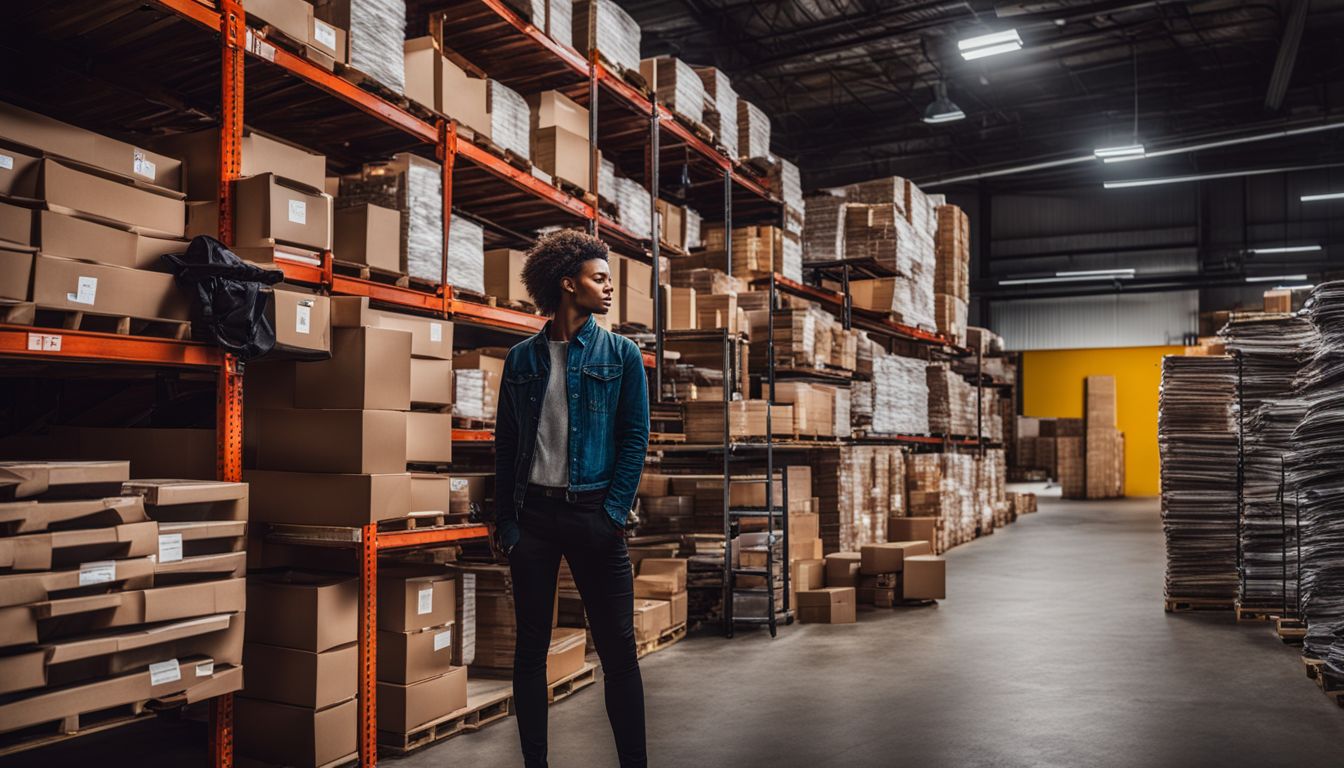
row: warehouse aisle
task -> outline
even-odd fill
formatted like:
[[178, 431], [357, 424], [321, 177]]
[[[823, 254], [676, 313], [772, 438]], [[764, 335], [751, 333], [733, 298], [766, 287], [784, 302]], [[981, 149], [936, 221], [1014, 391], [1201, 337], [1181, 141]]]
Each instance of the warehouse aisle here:
[[[949, 599], [936, 608], [860, 614], [859, 626], [804, 625], [786, 629], [779, 638], [693, 639], [644, 660], [653, 766], [673, 766], [1065, 766], [1338, 765], [1344, 718], [1304, 676], [1296, 650], [1284, 647], [1262, 626], [1235, 626], [1230, 619], [1167, 615], [1162, 611], [1163, 544], [1156, 500], [1081, 503], [1042, 499], [1042, 510], [995, 534], [949, 552]], [[563, 768], [616, 765], [599, 690], [592, 688], [551, 710], [552, 766]], [[396, 763], [407, 768], [453, 765], [517, 766], [514, 724], [504, 723]]]

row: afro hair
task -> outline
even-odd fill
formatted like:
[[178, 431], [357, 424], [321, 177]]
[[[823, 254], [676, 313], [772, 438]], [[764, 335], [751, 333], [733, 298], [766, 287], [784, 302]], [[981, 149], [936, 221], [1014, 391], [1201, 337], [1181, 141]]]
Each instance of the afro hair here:
[[585, 262], [594, 259], [608, 259], [608, 248], [600, 239], [577, 230], [566, 229], [548, 233], [539, 238], [529, 251], [521, 275], [523, 283], [537, 308], [545, 314], [554, 314], [559, 307], [561, 292], [561, 280], [566, 277], [576, 277]]

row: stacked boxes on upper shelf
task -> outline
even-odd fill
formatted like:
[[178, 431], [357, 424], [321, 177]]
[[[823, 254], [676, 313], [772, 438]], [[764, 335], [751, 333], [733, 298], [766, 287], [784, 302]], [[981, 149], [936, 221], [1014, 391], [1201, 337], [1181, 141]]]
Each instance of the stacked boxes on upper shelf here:
[[0, 734], [51, 732], [50, 722], [62, 722], [66, 731], [79, 729], [79, 716], [131, 704], [138, 713], [145, 702], [190, 703], [239, 690], [242, 686], [246, 554], [243, 550], [249, 494], [246, 484], [199, 481], [130, 481], [128, 461], [22, 462], [0, 462], [0, 644], [5, 650], [0, 662]]
[[938, 330], [960, 345], [965, 343], [969, 295], [969, 220], [965, 213], [956, 205], [939, 205], [936, 209], [937, 232], [936, 237], [935, 310]]
[[715, 133], [716, 139], [730, 158], [739, 158], [738, 105], [738, 96], [731, 84], [729, 76], [720, 69], [713, 67], [699, 67], [695, 69], [704, 87], [704, 121], [708, 128]]
[[640, 72], [657, 100], [678, 115], [695, 124], [704, 123], [706, 94], [704, 85], [694, 69], [682, 60], [669, 56], [643, 59], [640, 64]]

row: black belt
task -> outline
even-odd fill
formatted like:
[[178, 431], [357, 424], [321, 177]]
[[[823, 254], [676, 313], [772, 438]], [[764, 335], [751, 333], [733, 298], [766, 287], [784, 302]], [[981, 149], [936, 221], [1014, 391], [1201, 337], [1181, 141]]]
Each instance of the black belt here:
[[605, 497], [607, 492], [606, 488], [575, 492], [571, 492], [568, 488], [546, 486], [529, 483], [527, 487], [527, 495], [567, 501], [572, 503], [590, 501]]

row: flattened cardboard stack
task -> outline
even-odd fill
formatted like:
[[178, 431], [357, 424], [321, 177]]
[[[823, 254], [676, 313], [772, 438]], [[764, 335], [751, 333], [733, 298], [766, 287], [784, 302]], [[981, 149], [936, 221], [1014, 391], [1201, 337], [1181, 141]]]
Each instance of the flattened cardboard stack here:
[[640, 72], [653, 91], [656, 100], [693, 123], [704, 123], [705, 92], [704, 85], [692, 66], [672, 56], [661, 56], [654, 58], [646, 58], [640, 62]]
[[742, 158], [767, 158], [770, 152], [771, 140], [771, 126], [769, 118], [765, 111], [744, 99], [738, 99], [738, 122], [739, 150]]
[[905, 455], [898, 446], [856, 446], [850, 445], [816, 451], [809, 459], [813, 467], [814, 489], [818, 499], [820, 519], [820, 534], [825, 552], [853, 551], [863, 544], [888, 541], [888, 518], [905, 515]]
[[479, 348], [460, 352], [455, 357], [452, 364], [454, 380], [453, 414], [461, 418], [491, 421], [495, 419], [498, 400], [507, 350], [503, 348]]
[[966, 215], [959, 207], [952, 205], [939, 205], [936, 209], [937, 230], [936, 237], [935, 306], [939, 331], [953, 339], [955, 343], [961, 344], [965, 341], [969, 294], [969, 221]]
[[1085, 437], [1085, 469], [1086, 499], [1116, 498], [1123, 496], [1123, 439], [1116, 426], [1116, 402], [1115, 379], [1110, 376], [1087, 376], [1084, 381], [1085, 417], [1084, 421]]
[[169, 704], [189, 703], [240, 690], [242, 683], [246, 553], [242, 551], [247, 517], [246, 484], [162, 480], [127, 483], [129, 464], [123, 461], [69, 462], [0, 462], [0, 644], [5, 650], [0, 662], [0, 730], [9, 741], [51, 734], [53, 721], [68, 733], [80, 730], [80, 716], [154, 700]]
[[925, 453], [908, 455], [906, 462], [907, 494], [908, 515], [913, 518], [936, 518], [935, 531], [938, 537], [934, 549], [939, 553], [973, 539], [977, 533], [978, 521], [976, 511], [976, 458], [968, 454], [938, 453]]
[[[720, 401], [697, 401], [683, 404], [686, 440], [690, 443], [721, 443], [724, 435], [724, 404]], [[767, 402], [763, 400], [740, 400], [727, 403], [728, 434], [731, 439], [748, 438], [764, 438], [767, 434]], [[769, 407], [770, 415], [770, 432], [777, 436], [791, 436], [793, 432], [793, 406], [777, 404]]]
[[[732, 276], [748, 279], [766, 275], [773, 271], [778, 271], [782, 265], [784, 241], [787, 233], [779, 227], [761, 225], [757, 226], [734, 227], [732, 231]], [[722, 225], [710, 224], [703, 229], [704, 252], [691, 257], [698, 266], [720, 268], [727, 263], [726, 242]]]
[[313, 7], [316, 17], [347, 32], [349, 65], [399, 94], [405, 90], [405, 64], [403, 50], [406, 22], [406, 5], [404, 0], [317, 0]]
[[574, 47], [582, 53], [600, 52], [603, 59], [626, 71], [638, 72], [640, 68], [640, 54], [641, 32], [640, 25], [613, 0], [577, 0], [573, 3], [572, 24], [572, 40]]
[[931, 430], [929, 419], [929, 391], [925, 361], [889, 354], [876, 348], [872, 352], [872, 378], [871, 432], [878, 434], [928, 434]]
[[721, 70], [714, 67], [696, 67], [695, 71], [702, 81], [705, 95], [703, 115], [706, 126], [715, 133], [718, 142], [729, 157], [739, 157], [738, 108], [738, 94], [732, 86], [730, 78]]
[[803, 259], [804, 263], [833, 261], [844, 257], [844, 229], [846, 202], [843, 189], [821, 190], [804, 198], [806, 222], [802, 238]]
[[929, 431], [942, 435], [975, 436], [977, 432], [977, 417], [978, 397], [976, 387], [967, 381], [946, 363], [935, 363], [927, 366]]

